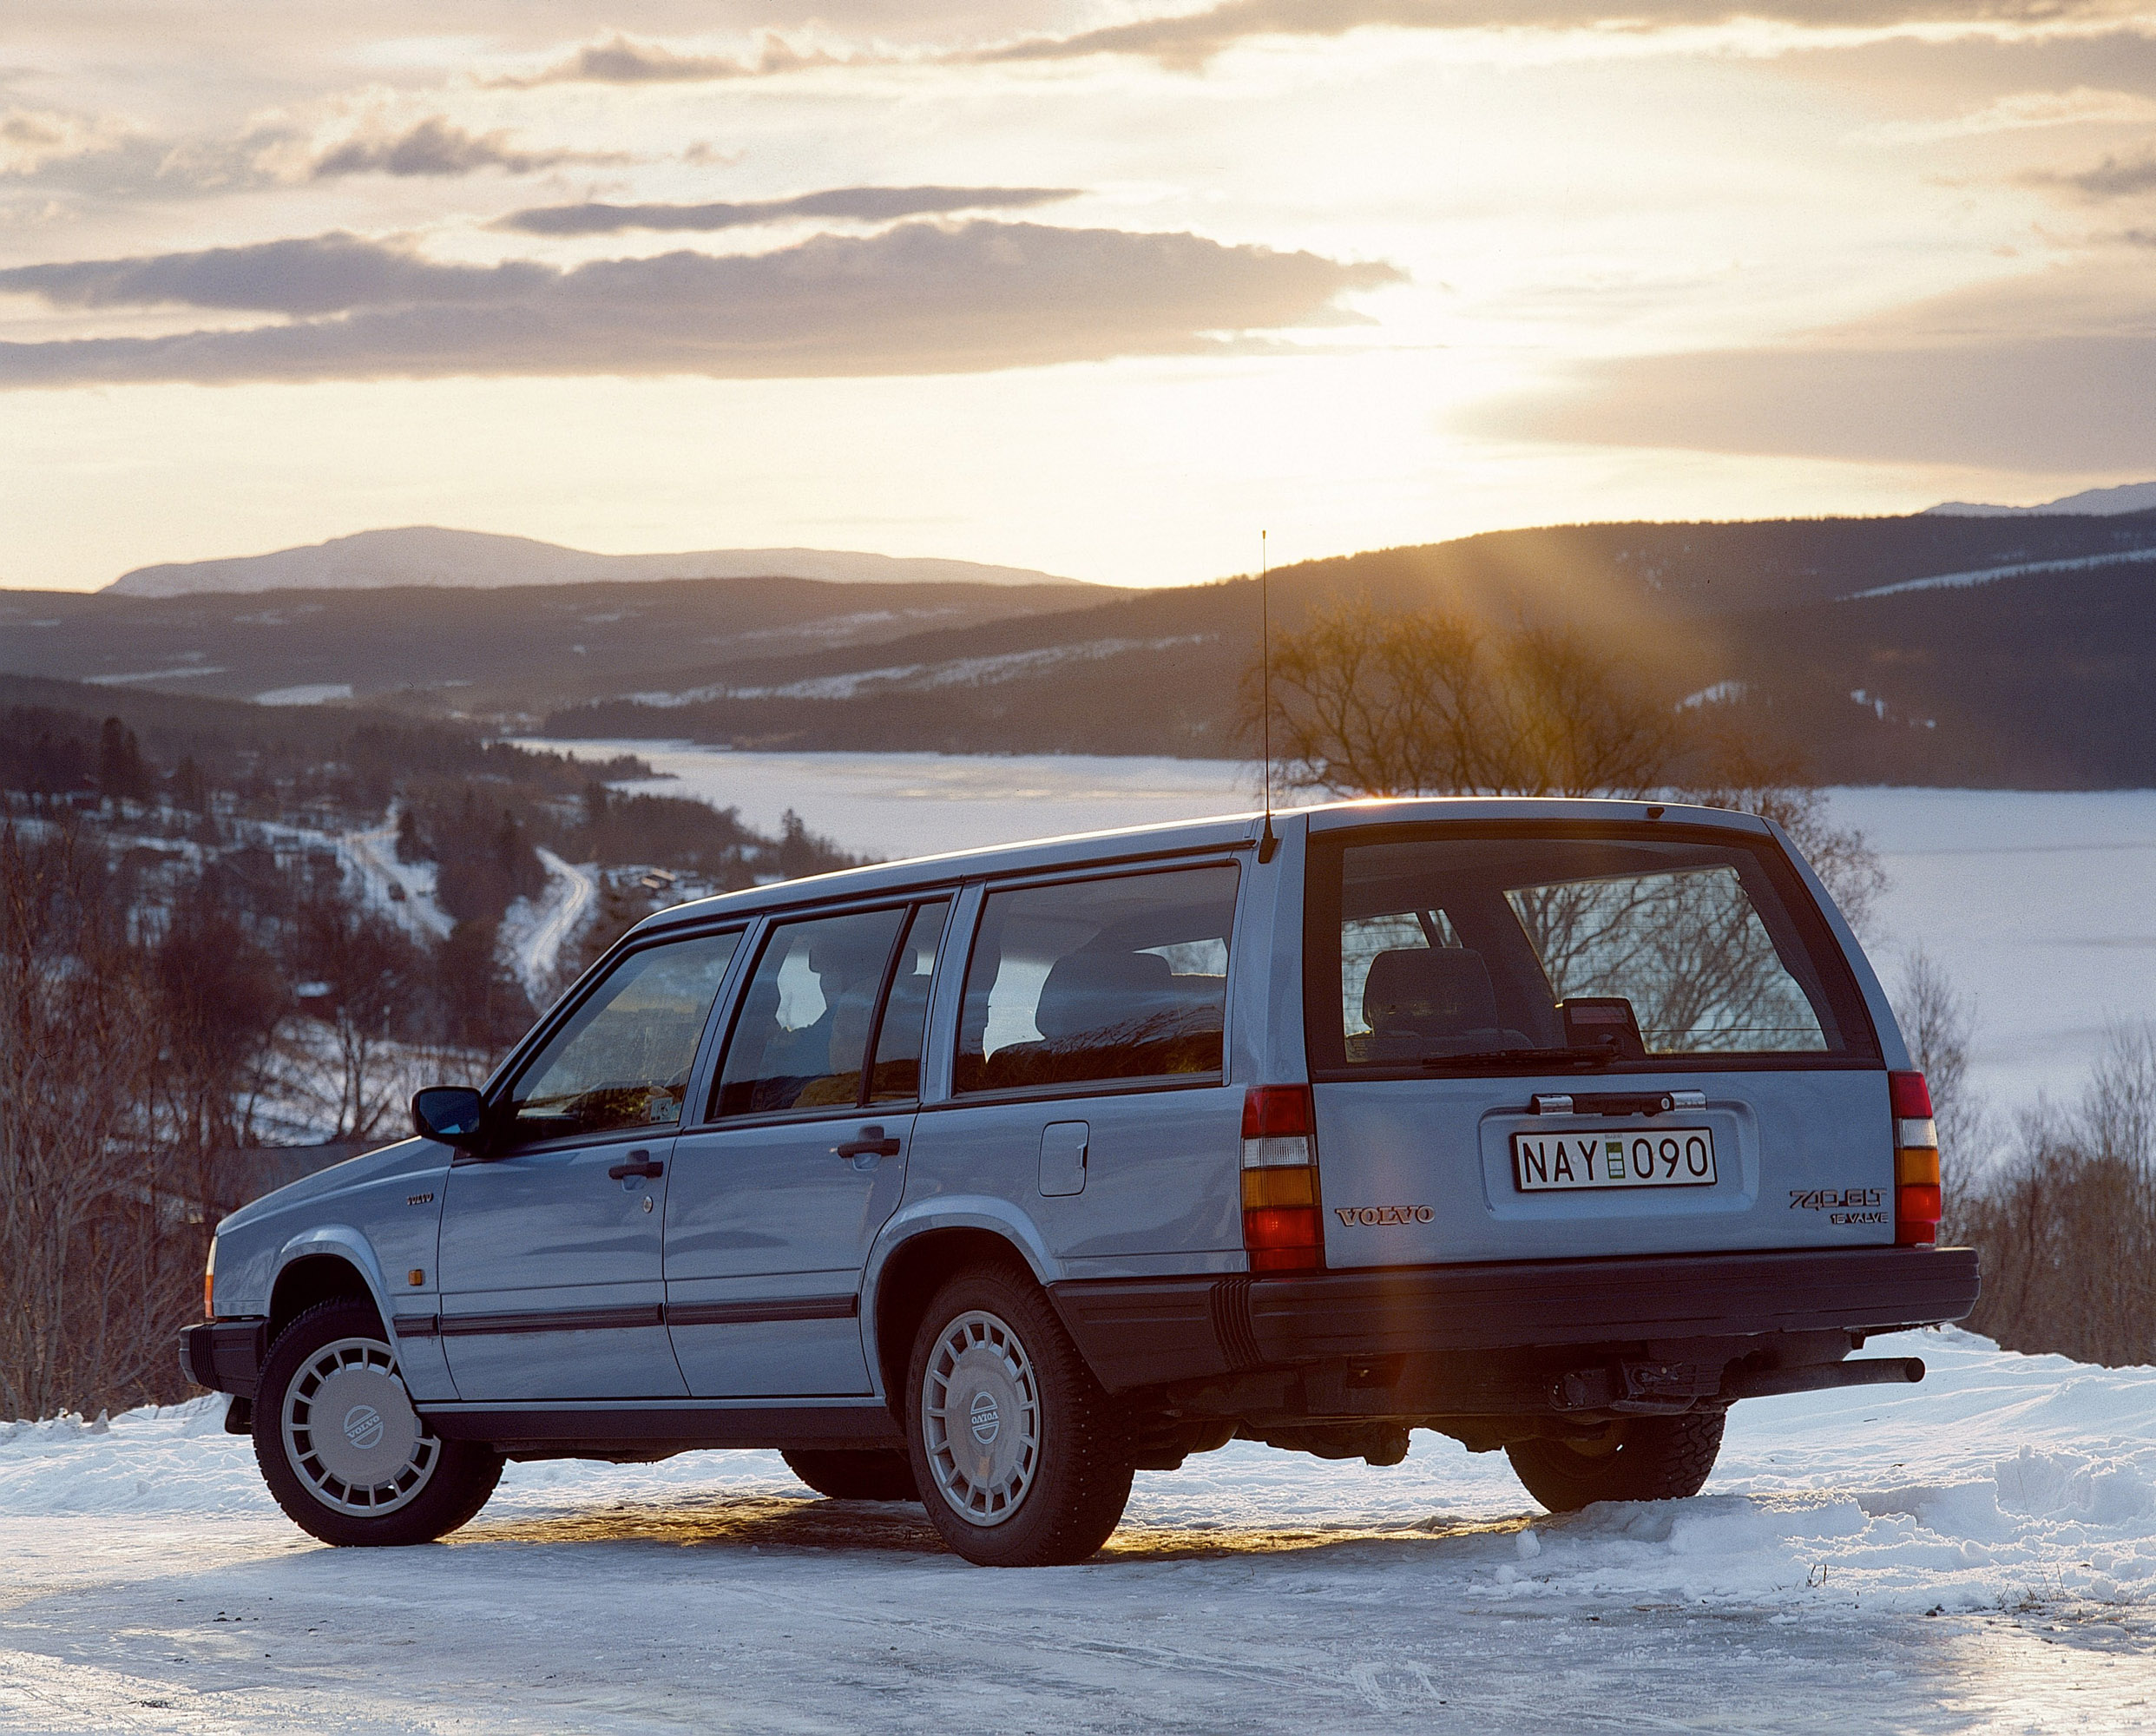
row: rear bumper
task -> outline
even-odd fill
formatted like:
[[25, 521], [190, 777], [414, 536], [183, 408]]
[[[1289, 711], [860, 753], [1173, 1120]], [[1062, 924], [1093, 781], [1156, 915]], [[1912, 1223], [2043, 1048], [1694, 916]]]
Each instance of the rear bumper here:
[[1080, 1280], [1051, 1286], [1060, 1312], [1099, 1379], [1112, 1392], [1173, 1384], [1269, 1368], [1467, 1352], [1645, 1351], [1658, 1345], [1731, 1344], [1733, 1355], [1782, 1335], [1838, 1332], [1858, 1336], [1965, 1318], [1979, 1295], [1978, 1255], [1970, 1249], [1875, 1247], [1512, 1263], [1329, 1272], [1305, 1276]]
[[255, 1395], [261, 1366], [266, 1353], [267, 1320], [256, 1318], [202, 1322], [182, 1329], [180, 1334], [180, 1359], [184, 1374], [197, 1384], [252, 1399]]

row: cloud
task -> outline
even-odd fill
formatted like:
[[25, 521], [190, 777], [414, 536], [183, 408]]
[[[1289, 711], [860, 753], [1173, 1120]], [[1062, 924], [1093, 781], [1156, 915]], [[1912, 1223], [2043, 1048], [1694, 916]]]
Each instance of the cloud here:
[[960, 56], [972, 62], [1055, 60], [1102, 55], [1141, 55], [1173, 68], [1193, 69], [1245, 40], [1282, 36], [1335, 37], [1367, 27], [1412, 30], [1647, 30], [1764, 21], [1813, 28], [1875, 28], [1921, 23], [2051, 24], [2074, 19], [2133, 18], [2143, 11], [2138, 0], [1228, 0], [1201, 10], [1110, 25], [1066, 36], [1035, 37]]
[[621, 34], [577, 49], [564, 59], [526, 77], [505, 77], [490, 82], [497, 88], [525, 89], [564, 82], [626, 84], [711, 82], [769, 76], [816, 67], [851, 63], [851, 57], [836, 56], [822, 51], [797, 49], [777, 32], [765, 31], [759, 37], [759, 53], [753, 60], [740, 60], [721, 56], [683, 53], [657, 43], [641, 43]]
[[0, 111], [0, 174], [31, 176], [52, 163], [111, 151], [122, 145], [126, 134], [115, 124], [53, 111], [12, 107]]
[[2128, 156], [2109, 155], [2094, 167], [2075, 172], [2037, 172], [2023, 178], [2029, 184], [2073, 192], [2094, 201], [2137, 197], [2156, 191], [2156, 148], [2146, 148]]
[[0, 387], [185, 381], [203, 384], [485, 375], [689, 374], [734, 378], [933, 374], [1217, 350], [1239, 334], [1344, 322], [1338, 297], [1402, 280], [1397, 269], [1194, 237], [975, 221], [953, 227], [917, 222], [863, 239], [825, 235], [764, 255], [719, 257], [692, 253], [595, 262], [569, 269], [523, 260], [490, 266], [437, 264], [402, 248], [345, 234], [141, 259], [46, 265], [0, 271], [0, 292], [33, 295], [62, 308], [186, 306], [280, 313], [288, 321], [245, 329], [0, 345]]
[[1864, 128], [1857, 136], [1863, 142], [1889, 144], [1922, 144], [2021, 130], [2069, 125], [2147, 123], [2156, 120], [2156, 99], [2135, 92], [2082, 87], [2060, 91], [2031, 90], [2009, 94], [1980, 109], [1942, 120], [1883, 123]]
[[628, 230], [710, 232], [799, 217], [848, 218], [868, 221], [977, 210], [1029, 207], [1078, 196], [1079, 188], [912, 187], [864, 187], [826, 190], [781, 200], [736, 203], [617, 205], [593, 202], [526, 209], [510, 214], [491, 226], [498, 229], [546, 235], [608, 233]]
[[2146, 312], [2146, 273], [2092, 266], [1969, 291], [1789, 344], [1756, 349], [1660, 355], [1602, 362], [1580, 371], [1557, 389], [1498, 401], [1463, 420], [1467, 431], [1539, 442], [1892, 462], [1971, 464], [2037, 472], [2122, 469], [2144, 464], [2156, 446], [2156, 321]]
[[566, 164], [609, 164], [631, 161], [625, 154], [561, 149], [533, 151], [512, 146], [506, 130], [475, 135], [439, 117], [424, 119], [400, 135], [358, 135], [326, 151], [312, 163], [311, 176], [319, 180], [358, 174], [378, 173], [407, 177], [458, 176], [496, 167], [512, 174], [524, 174]]

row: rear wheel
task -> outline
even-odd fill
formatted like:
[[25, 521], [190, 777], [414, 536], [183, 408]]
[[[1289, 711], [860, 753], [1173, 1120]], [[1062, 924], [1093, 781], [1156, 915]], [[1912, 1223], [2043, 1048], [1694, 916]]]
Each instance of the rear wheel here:
[[1673, 1417], [1629, 1417], [1613, 1424], [1603, 1437], [1580, 1441], [1540, 1438], [1509, 1444], [1505, 1450], [1517, 1476], [1529, 1493], [1552, 1512], [1573, 1512], [1598, 1501], [1651, 1501], [1691, 1497], [1703, 1487], [1718, 1457], [1727, 1412], [1713, 1408]]
[[783, 1450], [781, 1457], [799, 1480], [818, 1493], [832, 1499], [878, 1501], [919, 1501], [910, 1459], [904, 1450]]
[[253, 1406], [252, 1433], [260, 1469], [279, 1506], [304, 1530], [333, 1545], [401, 1545], [432, 1541], [467, 1522], [486, 1502], [499, 1477], [503, 1460], [483, 1444], [439, 1439], [413, 1408], [398, 1370], [395, 1353], [371, 1304], [343, 1298], [321, 1304], [299, 1316], [279, 1336], [266, 1362]]
[[1112, 1535], [1127, 1502], [1134, 1472], [1127, 1424], [1097, 1384], [1039, 1286], [1017, 1272], [991, 1269], [963, 1274], [947, 1284], [930, 1305], [909, 1362], [907, 1426], [915, 1479], [930, 1522], [954, 1552], [979, 1565], [1062, 1566], [1086, 1560]]

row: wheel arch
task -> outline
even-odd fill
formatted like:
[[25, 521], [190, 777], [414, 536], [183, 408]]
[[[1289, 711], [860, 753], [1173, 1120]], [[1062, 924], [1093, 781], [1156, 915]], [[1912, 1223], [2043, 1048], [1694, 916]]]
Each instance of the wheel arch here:
[[378, 1265], [367, 1244], [355, 1231], [327, 1227], [293, 1240], [281, 1253], [270, 1294], [268, 1338], [270, 1344], [298, 1316], [325, 1301], [343, 1298], [366, 1301], [387, 1330], [391, 1314]]
[[1055, 1274], [1055, 1264], [1033, 1226], [992, 1201], [983, 1207], [951, 1209], [895, 1227], [875, 1253], [864, 1278], [861, 1325], [871, 1377], [886, 1404], [894, 1405], [903, 1391], [905, 1364], [921, 1318], [937, 1289], [951, 1275], [968, 1267], [999, 1264], [1022, 1270], [1045, 1287]]

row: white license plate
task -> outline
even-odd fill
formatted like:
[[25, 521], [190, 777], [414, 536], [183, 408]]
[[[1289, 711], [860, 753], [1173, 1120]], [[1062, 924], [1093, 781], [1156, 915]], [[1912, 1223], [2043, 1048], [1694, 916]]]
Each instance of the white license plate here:
[[1660, 1128], [1644, 1131], [1601, 1130], [1557, 1134], [1515, 1132], [1512, 1136], [1512, 1155], [1517, 1188], [1523, 1192], [1593, 1190], [1620, 1188], [1712, 1186], [1718, 1178], [1712, 1134], [1706, 1128]]

